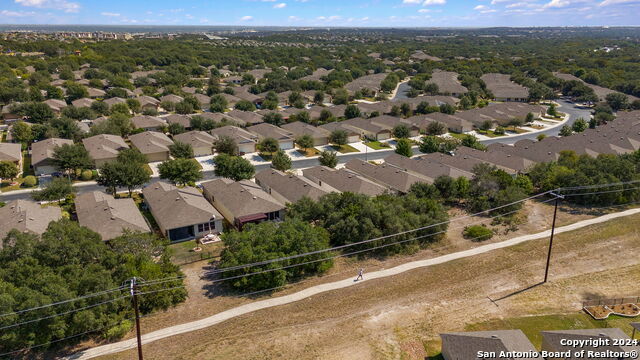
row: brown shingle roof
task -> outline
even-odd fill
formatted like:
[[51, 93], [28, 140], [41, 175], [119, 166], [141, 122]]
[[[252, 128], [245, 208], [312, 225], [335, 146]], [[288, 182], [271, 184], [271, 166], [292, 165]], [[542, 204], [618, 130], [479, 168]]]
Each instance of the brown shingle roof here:
[[125, 229], [142, 232], [151, 232], [150, 228], [133, 200], [129, 198], [117, 199], [110, 195], [97, 191], [93, 191], [78, 195], [75, 200], [75, 205], [79, 224], [86, 227], [100, 234], [103, 240], [109, 240], [117, 237], [123, 234]]
[[50, 138], [44, 140], [33, 143], [31, 147], [32, 149], [31, 153], [32, 163], [33, 166], [38, 166], [41, 162], [52, 159], [54, 150], [57, 146], [61, 146], [65, 144], [72, 145], [74, 144], [72, 140], [67, 139], [55, 138]]
[[84, 147], [88, 151], [91, 158], [95, 160], [112, 159], [116, 158], [120, 150], [129, 148], [129, 147], [121, 136], [106, 134], [102, 134], [94, 136], [82, 140]]
[[146, 131], [141, 133], [129, 136], [129, 139], [132, 145], [139, 150], [142, 154], [150, 154], [162, 152], [169, 152], [169, 146], [173, 144], [173, 141], [164, 134], [159, 132], [151, 131]]
[[328, 193], [321, 189], [317, 185], [306, 179], [295, 175], [286, 174], [274, 169], [268, 169], [260, 172], [255, 176], [256, 182], [264, 189], [272, 188], [272, 189], [283, 197], [289, 202], [294, 203], [304, 197], [308, 197], [314, 200], [318, 200], [322, 196]]
[[0, 161], [5, 161], [18, 162], [22, 160], [21, 144], [7, 143], [0, 143]]
[[208, 147], [212, 147], [215, 140], [215, 137], [203, 131], [190, 131], [182, 134], [174, 135], [173, 137], [176, 142], [182, 142], [180, 143], [190, 144], [194, 148]]
[[[61, 208], [53, 206], [41, 207], [40, 204], [31, 201], [23, 200], [17, 200], [10, 202], [0, 209], [0, 239], [4, 239], [9, 232], [13, 229], [23, 232], [27, 231], [36, 234], [42, 234], [46, 229], [50, 222], [60, 220], [62, 217]], [[2, 248], [2, 243], [0, 240], [0, 248]]]
[[316, 166], [314, 167], [303, 170], [303, 175], [316, 183], [319, 181], [330, 186], [340, 192], [349, 192], [362, 194], [370, 196], [375, 196], [383, 194], [386, 190], [386, 188], [354, 173], [345, 169], [341, 169], [337, 170], [322, 166]]
[[387, 187], [398, 192], [407, 193], [412, 185], [419, 182], [428, 182], [429, 179], [411, 174], [399, 168], [385, 164], [381, 165], [374, 165], [359, 159], [352, 159], [345, 164], [346, 168]]
[[213, 197], [216, 203], [219, 202], [232, 214], [233, 219], [226, 219], [232, 224], [236, 218], [257, 214], [268, 213], [283, 210], [285, 206], [263, 190], [260, 186], [253, 182], [247, 180], [236, 182], [226, 178], [222, 178], [211, 181], [202, 184], [206, 196], [209, 198]]

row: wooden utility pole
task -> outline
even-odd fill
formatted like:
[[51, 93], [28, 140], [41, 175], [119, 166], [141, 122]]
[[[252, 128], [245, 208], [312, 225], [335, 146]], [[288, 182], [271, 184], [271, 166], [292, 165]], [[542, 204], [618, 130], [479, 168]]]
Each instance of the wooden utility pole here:
[[142, 345], [141, 337], [140, 322], [139, 311], [137, 297], [137, 288], [136, 277], [133, 277], [130, 282], [130, 291], [132, 298], [132, 302], [134, 309], [135, 313], [136, 329], [137, 340], [138, 358], [139, 360], [143, 360]]
[[559, 200], [564, 198], [564, 196], [556, 194], [552, 192], [551, 195], [555, 196], [555, 204], [553, 218], [552, 222], [552, 226], [549, 245], [545, 271], [544, 281], [542, 282], [546, 283], [548, 279], [549, 268], [550, 266], [550, 261], [554, 236], [557, 213]]

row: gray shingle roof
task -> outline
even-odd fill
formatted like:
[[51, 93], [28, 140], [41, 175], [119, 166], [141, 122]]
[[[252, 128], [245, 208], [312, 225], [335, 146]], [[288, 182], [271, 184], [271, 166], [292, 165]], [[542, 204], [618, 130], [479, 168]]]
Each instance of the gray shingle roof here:
[[263, 190], [260, 186], [253, 182], [245, 180], [238, 182], [225, 178], [202, 183], [207, 198], [212, 198], [223, 205], [233, 215], [233, 219], [226, 219], [232, 223], [237, 218], [256, 214], [267, 213], [283, 210], [285, 206]]
[[383, 194], [386, 190], [386, 188], [352, 172], [345, 169], [339, 169], [337, 170], [322, 166], [316, 166], [314, 167], [303, 170], [303, 175], [311, 180], [315, 182], [319, 181], [330, 186], [335, 189], [341, 192], [349, 192], [362, 194], [370, 196], [375, 196]]
[[[62, 217], [61, 208], [54, 206], [41, 207], [39, 203], [25, 200], [16, 200], [6, 204], [4, 207], [0, 208], [0, 240], [5, 238], [8, 233], [13, 229], [23, 232], [27, 231], [36, 234], [42, 234], [46, 229], [50, 222], [60, 220]], [[0, 248], [2, 248], [2, 241], [0, 241]]]
[[110, 240], [123, 234], [125, 229], [142, 232], [151, 232], [150, 228], [133, 200], [129, 198], [117, 199], [110, 195], [98, 191], [94, 191], [80, 194], [76, 197], [75, 204], [79, 224], [86, 227], [100, 234], [103, 240]]
[[314, 200], [318, 200], [322, 196], [327, 194], [327, 192], [321, 189], [315, 184], [304, 178], [296, 175], [286, 174], [274, 169], [267, 169], [256, 174], [255, 178], [257, 183], [264, 189], [271, 188], [293, 204], [304, 197], [308, 197]]
[[116, 158], [120, 150], [130, 148], [121, 136], [106, 134], [101, 134], [95, 136], [83, 139], [82, 141], [85, 148], [89, 153], [92, 159], [97, 160], [108, 159], [112, 159]]

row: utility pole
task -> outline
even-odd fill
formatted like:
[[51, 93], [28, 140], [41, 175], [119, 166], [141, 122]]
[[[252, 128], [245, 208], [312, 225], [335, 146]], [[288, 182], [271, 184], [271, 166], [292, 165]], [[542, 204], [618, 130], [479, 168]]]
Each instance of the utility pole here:
[[141, 337], [140, 322], [139, 312], [137, 298], [137, 284], [136, 282], [137, 278], [133, 277], [130, 281], [130, 293], [132, 297], [132, 303], [135, 311], [136, 329], [137, 340], [138, 358], [139, 360], [143, 360], [142, 345]]
[[555, 196], [555, 204], [553, 218], [552, 222], [552, 226], [549, 245], [545, 271], [544, 281], [542, 282], [546, 283], [548, 279], [549, 268], [553, 242], [557, 215], [558, 205], [560, 199], [564, 199], [564, 196], [557, 194], [552, 192], [551, 195]]

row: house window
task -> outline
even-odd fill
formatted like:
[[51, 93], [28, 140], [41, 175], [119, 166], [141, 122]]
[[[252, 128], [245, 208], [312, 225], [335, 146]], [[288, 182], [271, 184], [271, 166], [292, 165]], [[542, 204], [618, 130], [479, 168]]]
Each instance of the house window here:
[[216, 228], [215, 222], [215, 218], [212, 218], [209, 223], [198, 224], [198, 232], [200, 233], [215, 230]]

